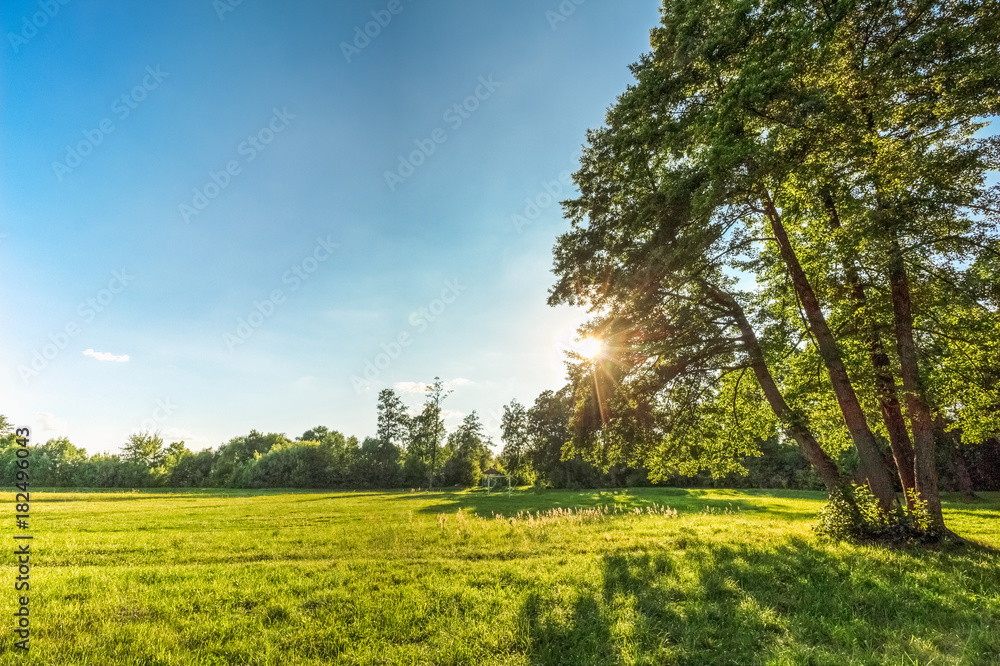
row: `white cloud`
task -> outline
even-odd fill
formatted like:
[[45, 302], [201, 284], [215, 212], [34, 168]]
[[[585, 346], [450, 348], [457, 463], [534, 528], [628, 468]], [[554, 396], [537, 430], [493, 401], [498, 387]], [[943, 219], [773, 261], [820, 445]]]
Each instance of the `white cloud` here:
[[67, 424], [64, 420], [48, 412], [37, 412], [35, 416], [36, 420], [39, 424], [41, 430], [46, 432], [65, 431]]
[[[443, 421], [447, 421], [453, 423], [459, 423], [465, 418], [466, 413], [461, 411], [445, 409], [441, 409], [441, 417]], [[422, 406], [412, 407], [407, 410], [407, 415], [412, 418], [420, 415], [423, 411]]]
[[83, 352], [84, 355], [92, 357], [100, 361], [123, 362], [129, 362], [129, 355], [117, 355], [107, 352], [97, 352], [92, 349], [88, 349]]
[[160, 434], [165, 442], [182, 441], [188, 444], [201, 440], [201, 438], [191, 431], [184, 428], [174, 427], [164, 429]]
[[[422, 382], [397, 382], [392, 386], [395, 390], [403, 394], [422, 394], [427, 392], [429, 384]], [[455, 388], [475, 385], [474, 381], [463, 378], [457, 378], [452, 380], [446, 380], [442, 383], [446, 391], [454, 390]]]
[[398, 382], [393, 385], [394, 389], [404, 394], [421, 394], [426, 392], [427, 384], [419, 382]]
[[292, 382], [292, 388], [299, 390], [308, 390], [313, 391], [320, 387], [321, 383], [317, 377], [310, 375], [305, 375]]

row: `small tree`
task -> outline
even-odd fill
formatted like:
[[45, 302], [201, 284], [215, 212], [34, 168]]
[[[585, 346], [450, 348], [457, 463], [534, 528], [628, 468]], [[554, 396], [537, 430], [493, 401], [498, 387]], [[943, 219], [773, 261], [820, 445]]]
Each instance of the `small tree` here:
[[77, 469], [87, 458], [86, 451], [71, 444], [68, 438], [62, 437], [48, 440], [44, 445], [37, 447], [34, 455], [40, 462], [44, 459], [46, 473], [44, 478], [36, 478], [36, 484], [54, 486], [69, 486], [73, 484]]
[[200, 452], [180, 457], [170, 471], [169, 482], [170, 487], [202, 487], [207, 485], [209, 477], [216, 459], [216, 453], [209, 448]]
[[378, 417], [377, 436], [380, 440], [389, 444], [394, 444], [405, 450], [407, 446], [412, 425], [411, 420], [407, 413], [406, 406], [393, 389], [385, 389], [379, 392], [378, 401]]
[[435, 377], [435, 382], [427, 387], [427, 395], [420, 420], [421, 426], [420, 431], [421, 449], [428, 464], [428, 489], [433, 488], [434, 477], [439, 472], [445, 461], [445, 457], [441, 453], [446, 435], [446, 431], [442, 413], [442, 402], [452, 391], [445, 391], [443, 382], [439, 377]]
[[367, 437], [361, 445], [355, 469], [355, 474], [360, 485], [375, 488], [388, 488], [397, 486], [401, 480], [402, 469], [401, 465], [402, 451], [397, 445], [375, 438]]
[[567, 386], [557, 392], [549, 390], [543, 392], [537, 397], [533, 406], [527, 411], [529, 444], [528, 455], [534, 469], [544, 480], [557, 485], [565, 483], [562, 456], [563, 446], [571, 440], [570, 419], [573, 413], [572, 386]]
[[164, 454], [163, 450], [164, 442], [159, 433], [152, 433], [146, 432], [131, 434], [122, 449], [121, 457], [123, 461], [137, 463], [143, 465], [148, 469], [159, 466], [162, 462]]
[[474, 411], [465, 417], [462, 424], [448, 436], [447, 448], [449, 457], [444, 467], [445, 484], [473, 486], [478, 485], [483, 471], [483, 461], [488, 460], [490, 453], [484, 440], [481, 421], [477, 413]]
[[302, 436], [298, 438], [301, 441], [313, 441], [318, 442], [323, 440], [329, 433], [329, 429], [325, 426], [320, 425], [305, 432]]
[[501, 453], [500, 460], [506, 472], [515, 478], [516, 483], [521, 484], [533, 481], [534, 474], [530, 464], [528, 456], [530, 443], [528, 413], [525, 407], [516, 400], [512, 400], [510, 404], [503, 407], [503, 413], [501, 421], [501, 438], [504, 443], [504, 447]]
[[13, 432], [13, 425], [4, 415], [0, 414], [0, 437], [4, 437], [9, 434]]

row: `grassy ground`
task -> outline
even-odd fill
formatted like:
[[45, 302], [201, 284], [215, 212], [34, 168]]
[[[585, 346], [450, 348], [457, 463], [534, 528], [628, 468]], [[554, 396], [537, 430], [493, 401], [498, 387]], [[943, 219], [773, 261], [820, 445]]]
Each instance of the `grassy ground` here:
[[[29, 655], [13, 650], [14, 570], [8, 553], [2, 569], [0, 664], [580, 664], [1000, 664], [1000, 564], [995, 554], [971, 548], [894, 550], [822, 543], [810, 531], [823, 498], [817, 493], [649, 489], [627, 492], [516, 492], [513, 497], [478, 492], [410, 493], [247, 492], [33, 493], [32, 643]], [[961, 535], [1000, 547], [1000, 493], [976, 503], [947, 503], [948, 524]], [[570, 515], [551, 510], [601, 505], [609, 509]], [[2, 537], [13, 545], [9, 524]]]

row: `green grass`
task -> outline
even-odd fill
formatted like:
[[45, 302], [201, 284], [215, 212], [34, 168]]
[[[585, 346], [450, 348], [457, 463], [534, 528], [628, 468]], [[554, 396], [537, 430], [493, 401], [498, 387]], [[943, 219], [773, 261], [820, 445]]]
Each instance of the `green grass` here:
[[[820, 493], [650, 489], [625, 492], [516, 492], [513, 497], [479, 492], [392, 493], [266, 492], [33, 492], [32, 646], [29, 655], [13, 650], [14, 571], [9, 554], [4, 561], [0, 610], [4, 618], [0, 664], [582, 664], [1000, 664], [1000, 565], [995, 554], [977, 548], [888, 549], [821, 542], [810, 531], [823, 500]], [[947, 502], [947, 520], [956, 533], [1000, 547], [1000, 493], [986, 493], [980, 503]], [[520, 512], [603, 505], [644, 508], [656, 503], [678, 509], [677, 517], [615, 513], [588, 521], [565, 518], [532, 525], [525, 519], [503, 520]], [[12, 545], [9, 515], [4, 540]]]

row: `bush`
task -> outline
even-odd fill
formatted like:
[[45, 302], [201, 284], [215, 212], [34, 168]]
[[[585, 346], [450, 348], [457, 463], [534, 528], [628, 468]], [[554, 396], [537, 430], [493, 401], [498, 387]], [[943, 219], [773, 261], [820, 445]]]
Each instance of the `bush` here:
[[449, 459], [445, 464], [442, 471], [442, 484], [448, 486], [460, 486], [475, 487], [479, 485], [482, 477], [482, 473], [478, 460], [460, 456], [456, 456]]
[[876, 499], [866, 485], [854, 484], [840, 489], [831, 494], [829, 501], [821, 510], [819, 523], [814, 528], [819, 535], [837, 541], [849, 541], [861, 543], [902, 543], [935, 541], [938, 535], [933, 533], [925, 502], [913, 497], [914, 510], [909, 514], [897, 505], [892, 511], [886, 512], [880, 508]]

